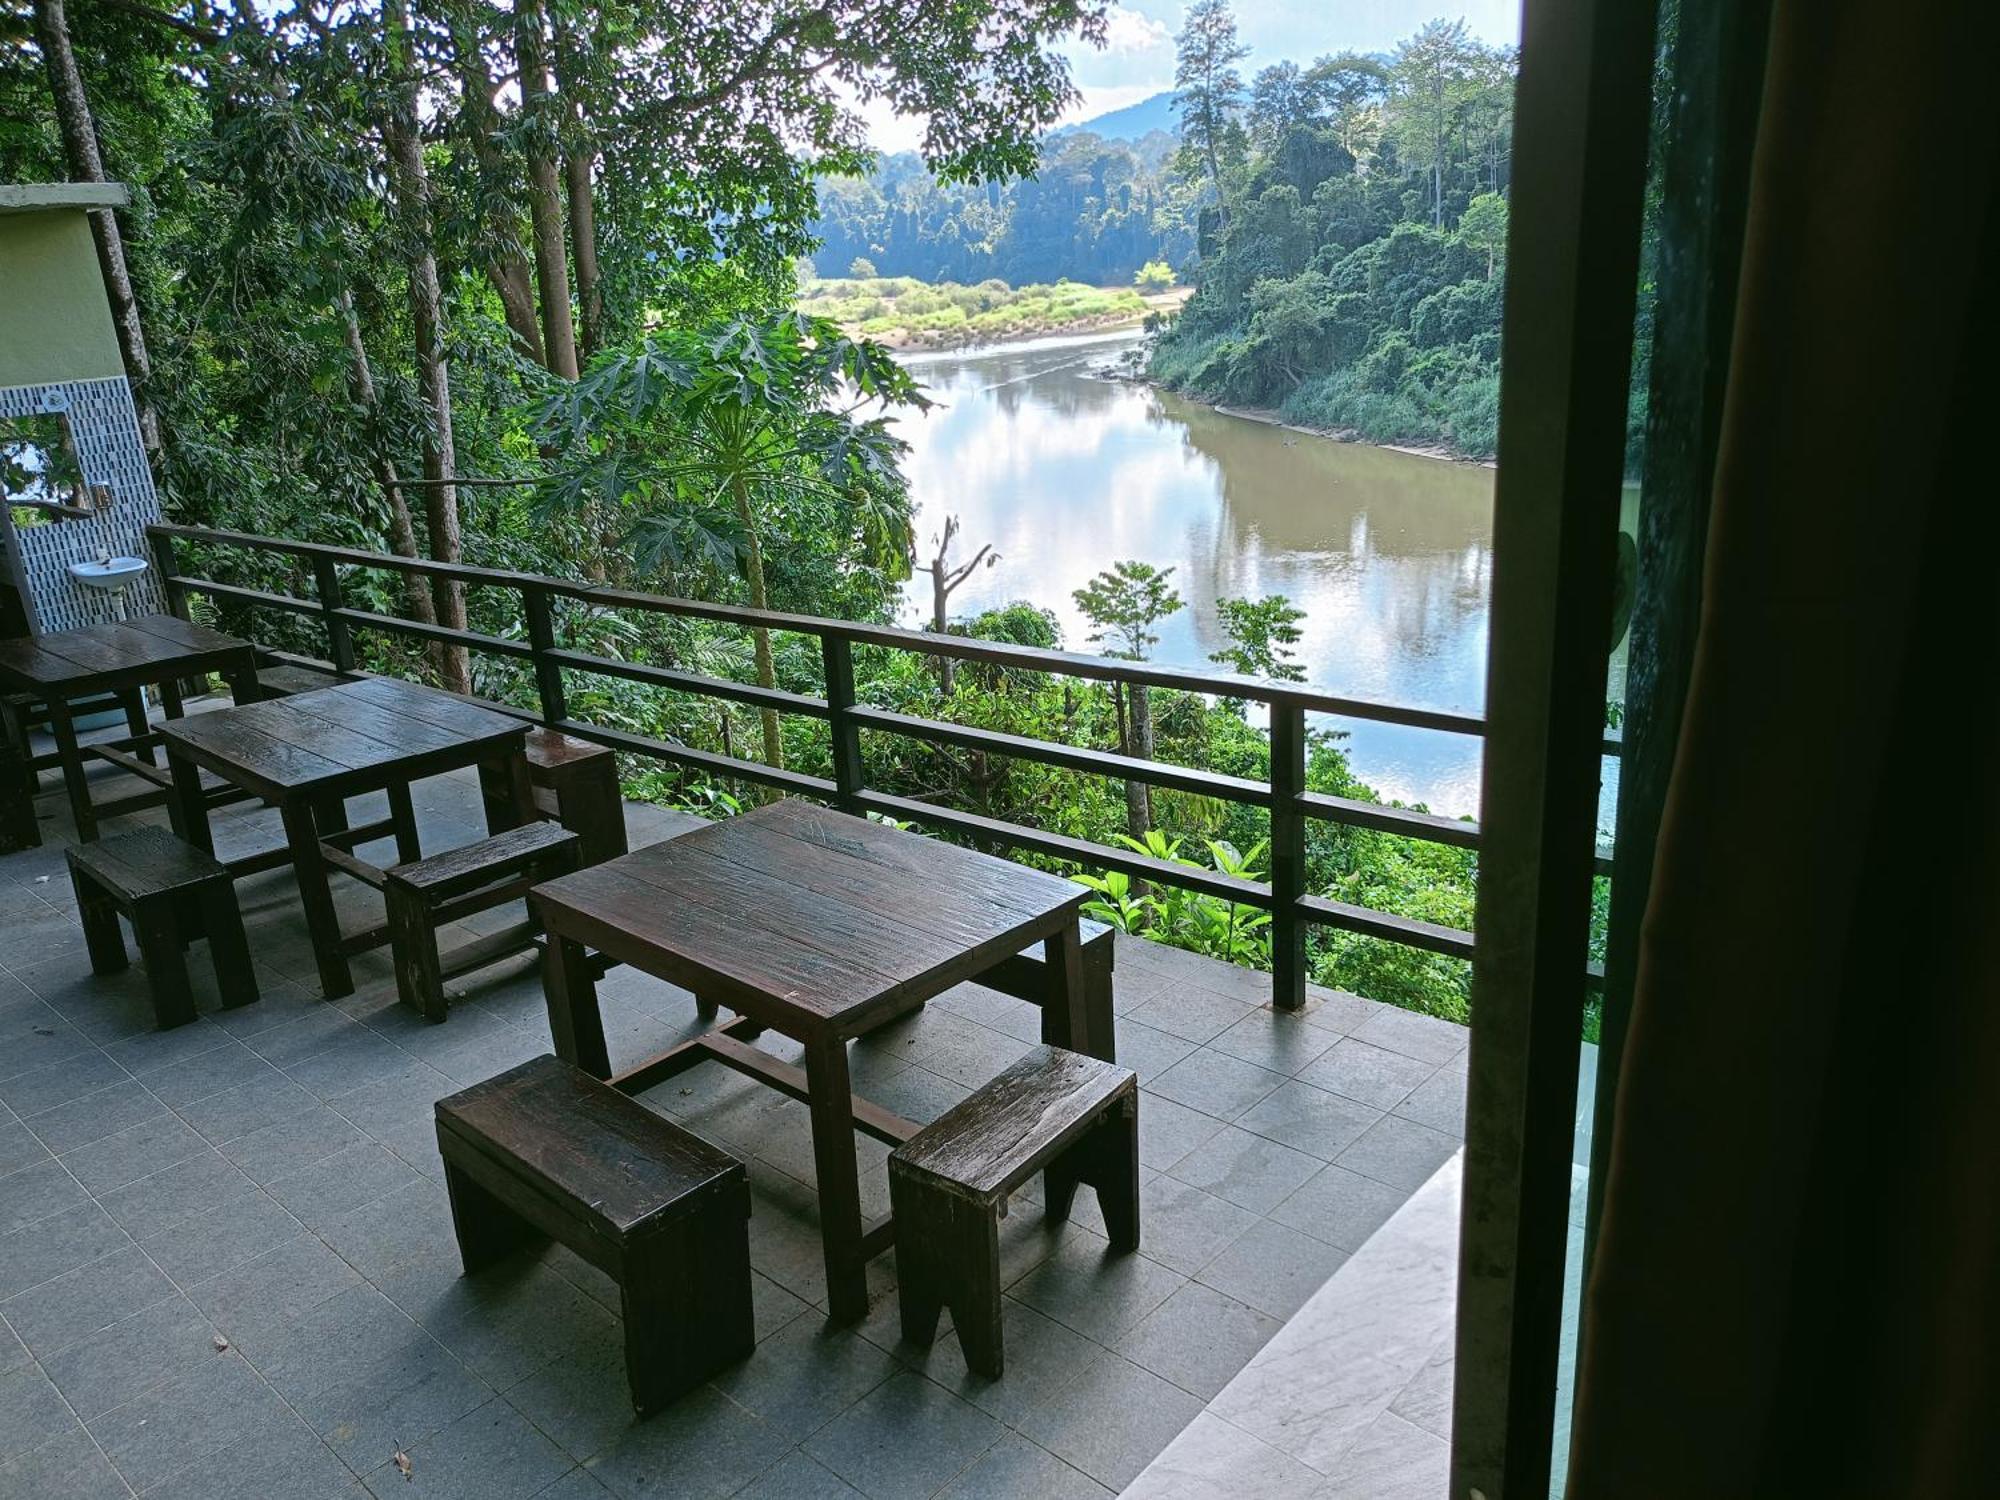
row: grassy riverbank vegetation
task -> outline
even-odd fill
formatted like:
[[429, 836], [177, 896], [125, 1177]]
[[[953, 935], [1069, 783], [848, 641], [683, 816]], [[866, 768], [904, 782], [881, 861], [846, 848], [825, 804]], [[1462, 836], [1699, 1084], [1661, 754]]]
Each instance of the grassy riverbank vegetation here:
[[951, 282], [928, 284], [907, 276], [802, 280], [795, 306], [803, 313], [831, 319], [850, 332], [898, 347], [940, 347], [1136, 325], [1156, 306], [1132, 286], [1100, 288], [1068, 280], [1016, 287], [994, 277], [970, 286]]

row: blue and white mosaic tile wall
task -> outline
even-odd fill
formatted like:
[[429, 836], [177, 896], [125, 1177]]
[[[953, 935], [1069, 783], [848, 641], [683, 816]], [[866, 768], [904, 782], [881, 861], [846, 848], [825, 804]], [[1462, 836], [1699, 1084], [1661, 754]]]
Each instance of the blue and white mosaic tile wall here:
[[37, 631], [50, 632], [165, 608], [163, 590], [151, 569], [127, 586], [123, 598], [79, 583], [66, 571], [70, 562], [95, 560], [100, 553], [150, 558], [145, 529], [162, 515], [142, 443], [127, 381], [115, 378], [0, 388], [0, 418], [65, 414], [86, 484], [107, 488], [111, 502], [89, 517], [15, 529], [29, 597], [25, 602]]

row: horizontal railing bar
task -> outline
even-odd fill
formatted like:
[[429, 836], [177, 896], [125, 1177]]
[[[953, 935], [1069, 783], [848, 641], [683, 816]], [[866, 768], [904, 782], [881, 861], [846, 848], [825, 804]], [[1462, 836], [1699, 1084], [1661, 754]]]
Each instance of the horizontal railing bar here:
[[1473, 935], [1469, 932], [1309, 895], [1299, 899], [1300, 916], [1318, 925], [1335, 927], [1362, 935], [1379, 938], [1461, 959], [1473, 957]]
[[331, 618], [343, 621], [355, 628], [387, 631], [519, 659], [530, 659], [533, 655], [532, 647], [526, 642], [472, 631], [415, 622], [369, 610], [343, 607], [326, 612]]
[[982, 750], [1002, 756], [1031, 760], [1113, 778], [1143, 781], [1168, 788], [1268, 808], [1273, 797], [1267, 783], [1155, 761], [865, 707], [855, 707], [848, 716], [863, 728]]
[[[1306, 711], [1480, 737], [1485, 723], [1478, 715], [1371, 702], [1242, 676], [1162, 663], [1130, 661], [961, 636], [713, 603], [593, 585], [579, 581], [260, 536], [256, 534], [160, 523], [148, 529], [154, 535], [326, 559], [348, 566], [392, 570], [510, 589], [534, 588], [601, 607], [634, 609], [818, 637], [833, 635], [855, 642], [1018, 669], [1105, 681], [1132, 683], [1263, 703], [1295, 703]], [[1607, 735], [1604, 753], [1620, 754], [1619, 740]]]
[[564, 649], [544, 652], [544, 659], [578, 672], [606, 675], [697, 695], [727, 699], [823, 719], [830, 717], [830, 710], [824, 699], [718, 678]]
[[201, 577], [176, 575], [176, 582], [185, 589], [219, 598], [229, 599], [256, 606], [272, 608], [294, 613], [318, 616], [323, 610], [316, 602], [294, 596], [272, 593], [243, 586], [222, 583]]
[[[1301, 810], [1311, 818], [1473, 850], [1480, 848], [1481, 827], [1476, 820], [1448, 818], [1444, 816], [1319, 793], [1304, 793], [1300, 798]], [[1614, 850], [1609, 846], [1599, 846], [1595, 856], [1595, 873], [1610, 876], [1614, 868]]]
[[831, 800], [838, 792], [831, 780], [681, 745], [628, 731], [613, 729], [567, 718], [550, 726], [559, 731], [613, 748], [698, 769], [712, 774], [743, 779], [816, 799]]
[[1300, 810], [1311, 818], [1469, 849], [1478, 848], [1480, 832], [1477, 822], [1309, 791], [1299, 797]]
[[535, 575], [452, 562], [444, 562], [244, 532], [157, 522], [148, 528], [149, 533], [204, 544], [233, 546], [306, 558], [323, 558], [341, 565], [452, 579], [473, 585], [518, 588], [525, 582], [541, 582]]
[[1109, 869], [1261, 909], [1269, 909], [1274, 901], [1268, 886], [1196, 867], [1182, 865], [1043, 830], [1029, 828], [889, 794], [863, 790], [855, 799], [863, 808], [904, 820], [925, 822], [1002, 845], [1026, 849], [1093, 868]]

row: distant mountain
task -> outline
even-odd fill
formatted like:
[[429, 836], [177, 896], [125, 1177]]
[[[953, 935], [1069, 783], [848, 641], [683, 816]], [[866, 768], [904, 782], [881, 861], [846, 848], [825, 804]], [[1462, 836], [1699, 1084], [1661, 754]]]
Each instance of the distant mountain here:
[[1178, 136], [1180, 127], [1175, 107], [1177, 96], [1174, 91], [1165, 91], [1126, 107], [1101, 114], [1056, 131], [1057, 136], [1087, 132], [1108, 140], [1137, 141], [1155, 130]]

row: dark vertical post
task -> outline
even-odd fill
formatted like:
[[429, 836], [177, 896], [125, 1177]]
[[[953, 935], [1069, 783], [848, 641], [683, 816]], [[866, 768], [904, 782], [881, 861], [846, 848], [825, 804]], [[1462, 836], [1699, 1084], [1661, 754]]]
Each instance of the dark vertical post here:
[[187, 591], [178, 576], [173, 536], [158, 527], [148, 527], [148, 540], [155, 571], [159, 579], [169, 613], [183, 620], [188, 618]]
[[858, 727], [849, 714], [855, 705], [855, 686], [851, 641], [830, 631], [822, 636], [826, 697], [829, 708], [833, 769], [841, 804], [847, 811], [860, 812], [858, 797], [865, 786]]
[[1527, 0], [1523, 13], [1503, 342], [1477, 907], [1460, 1242], [1450, 1493], [1522, 1499], [1549, 1494], [1573, 1137], [1618, 517], [1643, 208], [1656, 9], [1612, 0]]
[[335, 613], [343, 608], [343, 593], [336, 566], [332, 558], [323, 554], [315, 554], [313, 561], [317, 592], [329, 646], [330, 658], [335, 669], [342, 674], [354, 672], [356, 665], [356, 658], [350, 626]]
[[549, 597], [545, 589], [525, 582], [521, 589], [538, 696], [544, 724], [553, 725], [567, 719], [566, 699], [560, 665], [549, 656], [556, 648]]
[[1300, 800], [1305, 790], [1306, 752], [1304, 709], [1296, 700], [1275, 700], [1270, 707], [1270, 750], [1272, 801], [1270, 824], [1271, 847], [1273, 1003], [1280, 1010], [1296, 1011], [1304, 1007], [1307, 976], [1305, 925], [1299, 910], [1305, 891], [1304, 820]]

